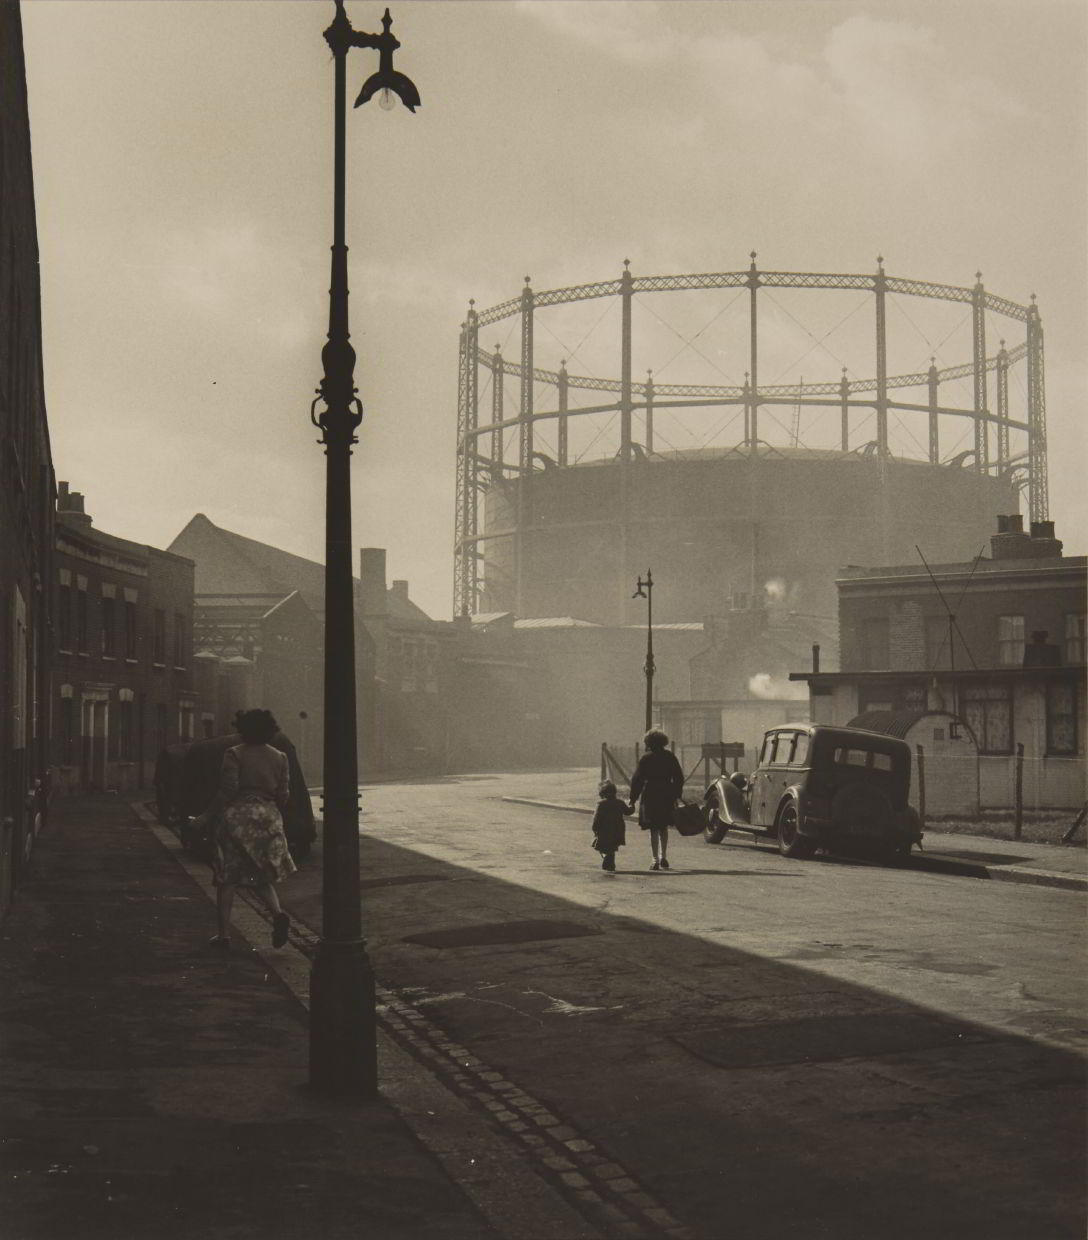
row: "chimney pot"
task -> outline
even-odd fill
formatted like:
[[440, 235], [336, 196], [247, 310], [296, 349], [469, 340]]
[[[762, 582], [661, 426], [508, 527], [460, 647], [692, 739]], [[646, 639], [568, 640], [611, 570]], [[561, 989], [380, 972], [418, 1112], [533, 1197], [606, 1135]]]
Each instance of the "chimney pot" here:
[[812, 643], [812, 672], [817, 674], [820, 670], [820, 643]]
[[1023, 534], [1023, 518], [1021, 514], [1016, 514], [1010, 514], [1008, 518], [1008, 528], [1007, 532]]
[[1000, 534], [1009, 533], [1009, 522], [1010, 518], [1006, 515], [999, 515], [997, 517], [997, 532]]

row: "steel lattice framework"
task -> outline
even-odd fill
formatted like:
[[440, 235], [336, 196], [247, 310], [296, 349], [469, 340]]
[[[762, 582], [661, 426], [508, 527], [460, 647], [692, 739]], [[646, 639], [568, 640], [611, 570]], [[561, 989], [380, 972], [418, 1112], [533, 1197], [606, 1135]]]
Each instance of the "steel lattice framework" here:
[[[926, 414], [928, 421], [928, 463], [940, 465], [940, 423], [947, 416], [973, 420], [973, 447], [955, 458], [958, 464], [969, 458], [978, 472], [1003, 475], [1026, 464], [1030, 520], [1045, 520], [1048, 507], [1043, 329], [1034, 295], [1027, 306], [989, 293], [977, 272], [975, 285], [963, 287], [887, 275], [880, 257], [872, 274], [760, 271], [752, 253], [750, 266], [744, 271], [651, 276], [633, 276], [626, 261], [619, 279], [536, 292], [527, 276], [520, 295], [478, 312], [472, 302], [460, 333], [458, 403], [454, 613], [462, 616], [476, 610], [480, 581], [478, 493], [497, 478], [513, 477], [517, 485], [517, 541], [528, 519], [531, 496], [528, 481], [541, 455], [534, 450], [534, 425], [543, 420], [557, 420], [557, 460], [545, 464], [568, 467], [568, 422], [572, 417], [619, 413], [620, 427], [618, 458], [622, 466], [653, 452], [653, 418], [655, 410], [737, 405], [744, 408], [744, 436], [736, 447], [754, 455], [765, 445], [758, 432], [762, 406], [839, 407], [841, 420], [840, 451], [845, 455], [861, 450], [876, 457], [882, 471], [890, 457], [887, 420], [890, 410]], [[741, 386], [632, 381], [632, 304], [635, 294], [731, 288], [749, 289], [749, 348], [747, 381]], [[758, 384], [758, 290], [762, 288], [854, 290], [873, 293], [875, 375], [869, 378], [798, 384]], [[534, 317], [541, 308], [608, 297], [621, 299], [620, 377], [598, 379], [534, 366]], [[890, 293], [969, 306], [973, 343], [971, 360], [949, 367], [896, 375], [887, 374], [886, 296]], [[520, 316], [520, 361], [479, 349], [479, 328]], [[986, 313], [1025, 324], [1023, 342], [987, 355]], [[1009, 368], [1026, 359], [1026, 421], [1010, 417], [1008, 391]], [[876, 411], [876, 437], [866, 445], [850, 444], [851, 413], [859, 409]], [[974, 397], [969, 407], [941, 402], [941, 384], [971, 377]], [[479, 422], [479, 370], [490, 371], [493, 383], [490, 421]], [[506, 375], [518, 377], [519, 401], [516, 416], [503, 417], [503, 380]], [[571, 389], [614, 394], [614, 401], [569, 407]], [[538, 410], [533, 396], [537, 383], [557, 390], [553, 408]], [[517, 463], [504, 459], [504, 431], [516, 427]], [[892, 400], [891, 391], [925, 387], [925, 401]], [[644, 442], [635, 443], [631, 426], [635, 409], [645, 413]], [[1010, 431], [1021, 432], [1027, 445], [1024, 455], [1010, 454]], [[988, 407], [988, 373], [994, 372], [995, 407]], [[515, 562], [520, 577], [522, 556], [516, 547]]]

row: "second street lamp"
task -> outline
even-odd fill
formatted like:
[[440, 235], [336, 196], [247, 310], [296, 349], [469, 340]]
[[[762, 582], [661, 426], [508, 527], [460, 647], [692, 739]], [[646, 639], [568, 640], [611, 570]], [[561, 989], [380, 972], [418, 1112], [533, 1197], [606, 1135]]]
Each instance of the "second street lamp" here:
[[379, 69], [365, 82], [355, 107], [379, 93], [383, 106], [390, 107], [397, 95], [411, 112], [421, 101], [412, 81], [392, 68], [392, 53], [401, 45], [390, 32], [391, 18], [386, 9], [380, 35], [353, 30], [341, 0], [336, 0], [336, 14], [324, 36], [334, 57], [334, 216], [328, 337], [322, 351], [323, 376], [311, 409], [311, 421], [320, 429], [327, 456], [325, 586], [323, 904], [322, 934], [311, 974], [310, 1009], [310, 1083], [315, 1089], [345, 1097], [372, 1098], [377, 1094], [375, 985], [362, 933], [359, 873], [359, 819], [350, 480], [351, 447], [363, 413], [354, 382], [355, 353], [348, 335], [347, 247], [345, 240], [345, 62], [350, 47], [368, 47], [379, 51]]
[[641, 597], [647, 599], [647, 644], [644, 670], [646, 681], [645, 714], [645, 730], [649, 731], [653, 725], [653, 681], [655, 669], [653, 646], [652, 615], [652, 599], [653, 581], [651, 572], [648, 568], [645, 580], [639, 578], [634, 598]]

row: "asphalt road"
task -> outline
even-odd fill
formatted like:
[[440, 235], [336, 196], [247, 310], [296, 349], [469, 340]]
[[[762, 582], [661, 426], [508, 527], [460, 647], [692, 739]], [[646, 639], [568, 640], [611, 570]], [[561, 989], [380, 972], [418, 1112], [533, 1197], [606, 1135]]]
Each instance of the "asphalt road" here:
[[[790, 861], [747, 837], [716, 846], [674, 837], [668, 873], [651, 873], [647, 837], [632, 825], [615, 876], [601, 872], [585, 816], [502, 802], [503, 795], [582, 800], [596, 776], [582, 773], [464, 777], [371, 786], [364, 789], [363, 900], [371, 956], [378, 978], [468, 1049], [608, 1152], [684, 1222], [708, 1238], [839, 1240], [932, 1237], [1032, 1240], [1084, 1237], [1084, 1052], [1088, 1046], [1083, 899], [1079, 893], [830, 860]], [[310, 867], [283, 889], [290, 909], [311, 926], [318, 921], [319, 875]]]

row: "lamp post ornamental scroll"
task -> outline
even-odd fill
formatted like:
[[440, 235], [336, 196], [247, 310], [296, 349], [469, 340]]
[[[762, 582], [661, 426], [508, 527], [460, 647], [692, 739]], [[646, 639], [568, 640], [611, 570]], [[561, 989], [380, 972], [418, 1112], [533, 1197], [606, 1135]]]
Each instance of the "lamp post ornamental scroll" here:
[[348, 331], [347, 247], [345, 241], [345, 64], [350, 47], [371, 47], [379, 52], [379, 68], [365, 83], [354, 105], [359, 106], [380, 92], [380, 105], [388, 110], [397, 95], [411, 112], [421, 103], [413, 82], [392, 68], [393, 53], [400, 45], [391, 32], [390, 11], [385, 11], [380, 35], [353, 30], [341, 0], [336, 0], [336, 15], [324, 35], [334, 59], [334, 214], [328, 339], [322, 350], [323, 376], [311, 409], [311, 421], [321, 431], [326, 453], [326, 556], [325, 581], [323, 911], [322, 933], [311, 975], [309, 1080], [314, 1089], [344, 1097], [373, 1098], [377, 1092], [374, 980], [362, 935], [359, 874], [359, 823], [350, 478], [351, 446], [364, 412], [354, 383], [355, 354]]

